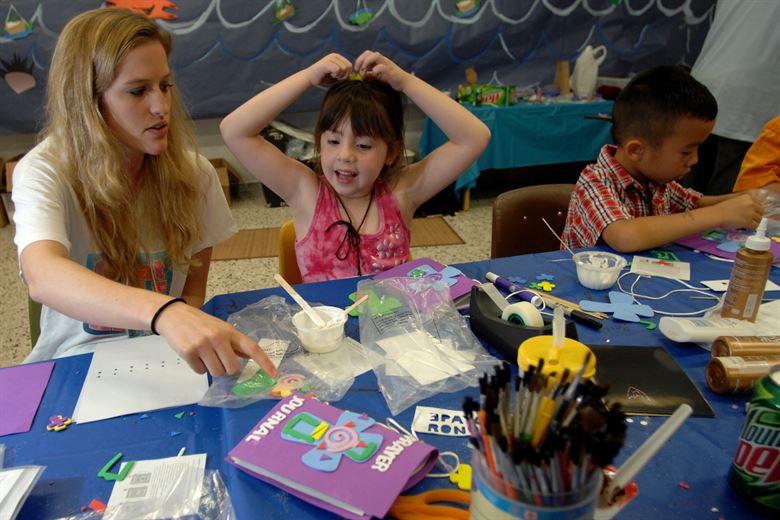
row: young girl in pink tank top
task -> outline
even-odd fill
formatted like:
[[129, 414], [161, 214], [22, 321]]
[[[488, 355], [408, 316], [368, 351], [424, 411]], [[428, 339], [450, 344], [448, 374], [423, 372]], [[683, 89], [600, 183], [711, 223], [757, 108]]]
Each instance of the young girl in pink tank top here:
[[[291, 209], [296, 232], [296, 256], [304, 283], [381, 272], [405, 261], [409, 258], [410, 222], [416, 209], [456, 179], [481, 155], [491, 135], [483, 123], [455, 101], [377, 52], [365, 51], [353, 62], [334, 52], [256, 95], [225, 118], [220, 126], [223, 139], [242, 164], [262, 183], [282, 198]], [[315, 145], [319, 156], [318, 173], [288, 156], [258, 135], [270, 122], [311, 88], [331, 84], [324, 98], [315, 130]], [[404, 162], [403, 95], [407, 95], [450, 139], [417, 163], [408, 164]], [[353, 80], [353, 67], [359, 77]]]

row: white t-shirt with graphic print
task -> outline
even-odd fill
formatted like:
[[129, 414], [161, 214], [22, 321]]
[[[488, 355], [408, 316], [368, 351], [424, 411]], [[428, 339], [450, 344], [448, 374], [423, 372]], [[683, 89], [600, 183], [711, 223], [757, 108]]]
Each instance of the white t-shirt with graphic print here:
[[[77, 198], [64, 175], [55, 172], [42, 153], [49, 145], [48, 140], [44, 140], [24, 156], [15, 167], [13, 182], [14, 221], [16, 228], [15, 240], [18, 256], [29, 244], [43, 240], [52, 240], [63, 244], [68, 251], [71, 260], [97, 273], [102, 273], [102, 256], [94, 247], [87, 223], [80, 209]], [[24, 362], [29, 362], [84, 353], [92, 351], [96, 342], [126, 338], [135, 331], [111, 329], [75, 320], [44, 305], [41, 312], [41, 333], [33, 350]], [[200, 241], [191, 248], [190, 255], [220, 243], [236, 233], [237, 227], [227, 204], [214, 168], [204, 157], [197, 156], [198, 174], [202, 177], [204, 198], [198, 214], [200, 226]], [[166, 268], [164, 245], [152, 222], [143, 222], [144, 209], [136, 208], [144, 230], [144, 243], [150, 253], [139, 254], [140, 268], [147, 289], [177, 297], [181, 296], [187, 272], [172, 264]], [[62, 284], [69, 284], [68, 280], [61, 280]]]

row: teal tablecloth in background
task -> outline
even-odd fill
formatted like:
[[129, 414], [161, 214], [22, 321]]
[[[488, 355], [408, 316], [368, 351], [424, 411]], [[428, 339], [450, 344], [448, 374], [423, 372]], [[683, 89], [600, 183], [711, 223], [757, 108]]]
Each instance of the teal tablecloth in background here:
[[[611, 142], [611, 123], [603, 120], [585, 119], [585, 115], [611, 114], [613, 102], [609, 101], [539, 104], [522, 103], [506, 107], [482, 107], [464, 106], [483, 121], [489, 128], [492, 134], [491, 142], [478, 161], [455, 181], [456, 192], [475, 187], [481, 170], [507, 168], [595, 160], [602, 146]], [[445, 135], [430, 119], [426, 118], [419, 145], [420, 155], [424, 157], [447, 140]]]

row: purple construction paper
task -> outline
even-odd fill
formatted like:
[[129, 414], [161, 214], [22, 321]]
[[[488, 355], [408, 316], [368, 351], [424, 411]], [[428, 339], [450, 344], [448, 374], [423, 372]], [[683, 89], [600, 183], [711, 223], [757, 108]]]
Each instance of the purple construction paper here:
[[[405, 263], [374, 276], [374, 279], [384, 279], [394, 277], [405, 277], [415, 268], [427, 266], [441, 272], [449, 267], [429, 258], [420, 258]], [[465, 294], [470, 292], [472, 287], [479, 283], [462, 274], [452, 276], [455, 268], [446, 270], [444, 275], [450, 277], [456, 282], [453, 284], [449, 284], [450, 296], [454, 300]]]
[[[725, 242], [737, 242], [741, 245], [752, 233], [751, 231], [731, 230], [726, 230], [718, 228], [709, 232], [714, 236], [723, 235], [722, 240], [714, 240], [705, 238], [705, 232], [678, 240], [677, 243], [686, 247], [708, 253], [721, 258], [736, 259], [736, 250], [732, 251], [726, 251], [719, 247]], [[770, 246], [770, 250], [773, 254], [776, 263], [780, 258], [780, 243], [772, 240]]]
[[52, 372], [54, 362], [39, 363], [14, 366], [0, 369], [0, 418], [0, 436], [29, 431]]

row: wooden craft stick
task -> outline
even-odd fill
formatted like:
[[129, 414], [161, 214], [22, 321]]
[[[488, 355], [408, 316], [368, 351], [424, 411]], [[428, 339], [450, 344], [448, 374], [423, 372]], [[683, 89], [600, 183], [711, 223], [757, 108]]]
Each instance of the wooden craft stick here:
[[307, 314], [315, 325], [319, 327], [325, 327], [326, 324], [322, 317], [308, 304], [280, 274], [277, 273], [273, 276], [276, 281], [293, 299]]

